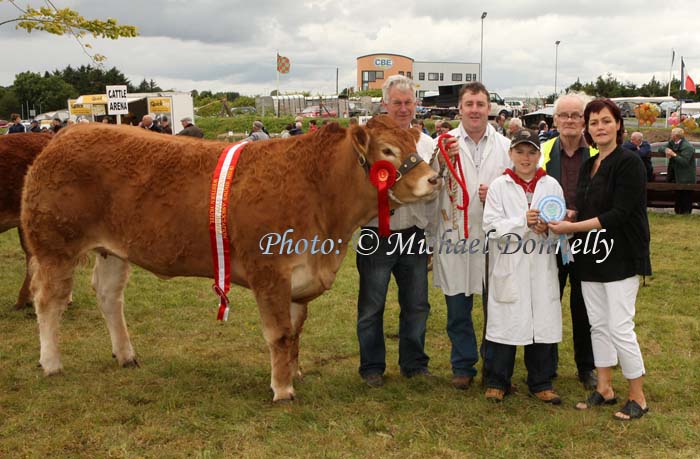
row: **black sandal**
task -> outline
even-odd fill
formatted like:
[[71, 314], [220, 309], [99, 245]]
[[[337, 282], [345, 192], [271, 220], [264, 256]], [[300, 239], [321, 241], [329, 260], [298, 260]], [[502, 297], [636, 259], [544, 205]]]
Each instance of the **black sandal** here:
[[[643, 408], [635, 401], [633, 400], [628, 400], [624, 407], [617, 412], [613, 414], [614, 419], [621, 421], [629, 421], [634, 419], [638, 419], [645, 415], [649, 411], [649, 407]], [[628, 418], [624, 418], [616, 415], [619, 413], [624, 414], [630, 417]]]
[[606, 405], [613, 405], [618, 402], [617, 397], [613, 396], [613, 397], [609, 399], [605, 399], [604, 396], [597, 391], [593, 391], [585, 401], [578, 402], [585, 404], [587, 408], [579, 408], [577, 403], [576, 409], [581, 410], [586, 410], [590, 408], [595, 406]]

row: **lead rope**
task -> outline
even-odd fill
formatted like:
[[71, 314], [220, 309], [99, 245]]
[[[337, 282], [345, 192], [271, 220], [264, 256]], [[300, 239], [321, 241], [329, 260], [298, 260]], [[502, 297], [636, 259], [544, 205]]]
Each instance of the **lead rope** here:
[[[457, 230], [456, 211], [460, 209], [463, 213], [464, 225], [464, 238], [468, 239], [468, 218], [469, 196], [467, 189], [466, 181], [461, 162], [460, 156], [456, 155], [452, 162], [445, 148], [443, 140], [449, 138], [454, 138], [451, 134], [445, 133], [439, 136], [437, 140], [439, 149], [450, 172], [450, 176], [448, 179], [448, 193], [452, 206], [453, 229]], [[456, 197], [458, 186], [462, 193], [462, 206], [459, 206], [456, 201]]]

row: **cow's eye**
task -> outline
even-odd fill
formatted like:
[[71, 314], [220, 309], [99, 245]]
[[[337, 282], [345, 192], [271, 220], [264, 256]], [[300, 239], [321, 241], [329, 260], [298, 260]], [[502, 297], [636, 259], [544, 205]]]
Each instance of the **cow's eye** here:
[[382, 150], [383, 153], [388, 156], [396, 157], [396, 155], [391, 149], [387, 148], [386, 148]]

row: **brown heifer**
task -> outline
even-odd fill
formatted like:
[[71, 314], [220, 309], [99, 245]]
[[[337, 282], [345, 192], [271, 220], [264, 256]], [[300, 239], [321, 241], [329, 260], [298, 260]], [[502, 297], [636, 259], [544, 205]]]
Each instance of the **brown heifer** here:
[[[192, 276], [214, 278], [208, 229], [210, 184], [223, 144], [191, 138], [158, 136], [146, 131], [121, 126], [79, 125], [52, 141], [28, 174], [23, 199], [22, 221], [36, 265], [32, 285], [40, 332], [40, 362], [47, 376], [62, 371], [57, 339], [60, 319], [70, 293], [74, 267], [80, 256], [90, 250], [99, 251], [92, 281], [111, 336], [113, 353], [122, 366], [137, 363], [123, 316], [123, 293], [131, 262], [163, 277]], [[228, 221], [231, 240], [232, 282], [252, 289], [259, 307], [263, 332], [271, 353], [271, 384], [275, 401], [294, 399], [293, 377], [298, 374], [298, 341], [307, 313], [307, 303], [331, 287], [355, 228], [377, 215], [377, 191], [369, 182], [366, 168], [358, 164], [358, 158], [366, 158], [369, 163], [382, 159], [390, 161], [398, 168], [416, 148], [419, 131], [399, 129], [388, 117], [379, 117], [364, 127], [355, 126], [347, 130], [333, 123], [314, 134], [248, 144], [242, 152], [231, 187]], [[283, 232], [293, 228], [293, 239], [342, 241], [337, 250], [325, 255], [312, 253], [264, 255], [260, 246], [263, 235]], [[438, 188], [437, 174], [423, 161], [393, 186], [393, 197], [404, 204], [434, 197]]]
[[[50, 134], [24, 133], [0, 136], [0, 233], [16, 227], [18, 228], [20, 242], [25, 253], [27, 268], [29, 261], [29, 253], [26, 248], [22, 231], [20, 227], [20, 211], [22, 188], [25, 176], [29, 167], [38, 155], [48, 143], [51, 138]], [[30, 277], [28, 268], [25, 273], [25, 278], [19, 293], [15, 308], [17, 309], [30, 305], [29, 288]]]

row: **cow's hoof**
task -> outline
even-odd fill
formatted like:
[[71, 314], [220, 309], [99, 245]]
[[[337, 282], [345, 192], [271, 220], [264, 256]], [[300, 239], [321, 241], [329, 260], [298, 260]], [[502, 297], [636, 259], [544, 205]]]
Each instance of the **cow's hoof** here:
[[140, 368], [140, 366], [137, 360], [135, 358], [126, 361], [123, 363], [121, 365], [122, 368]]
[[290, 405], [294, 403], [294, 398], [292, 397], [293, 398], [281, 399], [273, 400], [273, 403], [278, 406], [281, 406]]
[[304, 377], [304, 375], [300, 370], [296, 372], [295, 379], [299, 381], [303, 381]]
[[42, 368], [44, 372], [44, 375], [48, 377], [55, 376], [59, 376], [63, 374], [63, 370], [62, 366], [55, 367], [51, 368], [43, 365], [40, 362], [38, 366]]
[[33, 306], [32, 302], [18, 302], [13, 306], [14, 310], [21, 310], [31, 308], [33, 308]]

